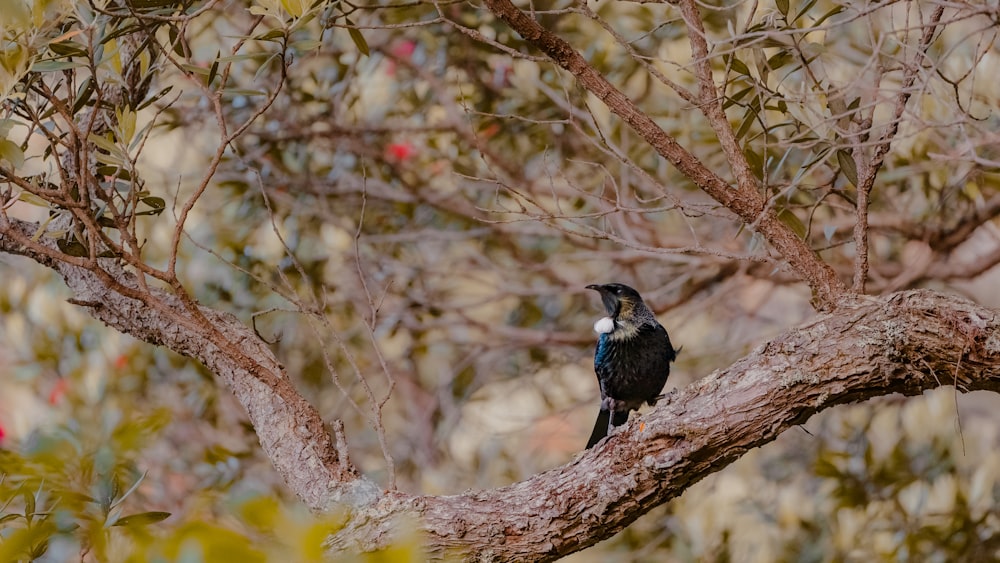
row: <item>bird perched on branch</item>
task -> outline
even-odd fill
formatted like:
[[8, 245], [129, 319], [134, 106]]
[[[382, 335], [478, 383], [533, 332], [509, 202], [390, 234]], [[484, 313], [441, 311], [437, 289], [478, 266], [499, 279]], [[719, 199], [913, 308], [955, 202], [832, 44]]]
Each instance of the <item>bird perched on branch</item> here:
[[630, 412], [637, 409], [645, 402], [652, 406], [659, 398], [669, 373], [670, 363], [677, 357], [667, 332], [658, 322], [637, 291], [618, 282], [602, 285], [588, 285], [587, 289], [598, 291], [608, 315], [595, 323], [594, 328], [600, 335], [595, 354], [595, 371], [599, 382], [602, 400], [599, 414], [586, 448], [592, 447], [609, 433], [612, 428], [627, 423]]

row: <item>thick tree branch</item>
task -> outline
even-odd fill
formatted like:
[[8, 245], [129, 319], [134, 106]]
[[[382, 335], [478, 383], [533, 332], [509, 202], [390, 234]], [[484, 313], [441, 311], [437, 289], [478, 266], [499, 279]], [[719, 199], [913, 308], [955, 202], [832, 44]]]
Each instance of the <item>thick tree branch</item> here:
[[861, 298], [769, 342], [736, 363], [670, 395], [658, 408], [566, 465], [504, 488], [442, 497], [389, 496], [333, 539], [336, 547], [346, 549], [371, 549], [386, 544], [401, 512], [419, 514], [433, 550], [466, 559], [498, 561], [550, 561], [609, 538], [655, 506], [672, 499], [705, 476], [726, 467], [749, 450], [764, 445], [823, 409], [893, 393], [911, 395], [952, 383], [964, 391], [982, 389], [1000, 391], [1000, 320], [995, 312], [965, 300], [927, 291], [910, 291], [883, 299]]
[[627, 96], [587, 62], [571, 45], [539, 24], [517, 8], [508, 0], [485, 0], [485, 5], [527, 41], [550, 57], [554, 62], [574, 75], [581, 85], [605, 103], [611, 111], [625, 122], [666, 159], [704, 191], [762, 234], [769, 244], [775, 248], [793, 269], [812, 289], [821, 307], [830, 309], [848, 290], [832, 268], [817, 257], [810, 247], [779, 219], [758, 190], [745, 185], [732, 186], [679, 144]]
[[343, 442], [335, 446], [315, 410], [298, 395], [270, 351], [235, 317], [202, 307], [201, 311], [211, 328], [193, 322], [179, 299], [155, 288], [138, 300], [112, 288], [117, 284], [136, 291], [134, 277], [106, 262], [103, 276], [32, 250], [28, 243], [36, 225], [11, 219], [0, 227], [0, 251], [29, 257], [61, 274], [76, 297], [96, 317], [116, 329], [200, 360], [230, 386], [249, 414], [264, 449], [291, 489], [316, 510], [346, 505], [352, 516], [330, 542], [335, 549], [370, 550], [387, 546], [396, 536], [400, 517], [416, 516], [434, 554], [493, 561], [548, 561], [585, 548], [611, 536], [654, 507], [672, 499], [701, 478], [728, 465], [750, 449], [761, 446], [824, 408], [897, 392], [909, 395], [952, 383], [962, 390], [1000, 390], [1000, 322], [995, 312], [961, 299], [926, 291], [899, 293], [883, 299], [858, 298], [798, 329], [788, 331], [736, 363], [670, 395], [654, 410], [566, 465], [503, 488], [451, 496], [413, 496], [398, 492], [384, 493], [350, 467]]
[[289, 487], [312, 509], [322, 510], [339, 501], [347, 506], [371, 502], [379, 492], [376, 485], [359, 476], [348, 460], [339, 459], [335, 446], [318, 413], [295, 389], [283, 368], [263, 342], [247, 327], [231, 315], [200, 306], [199, 315], [193, 315], [179, 297], [155, 288], [140, 288], [135, 276], [123, 270], [111, 259], [100, 260], [98, 268], [91, 269], [70, 263], [83, 260], [61, 255], [54, 247], [30, 240], [38, 225], [0, 215], [0, 252], [25, 256], [58, 272], [74, 294], [73, 303], [86, 305], [91, 315], [117, 330], [149, 343], [165, 346], [175, 352], [197, 359], [227, 384], [246, 410], [265, 452]]

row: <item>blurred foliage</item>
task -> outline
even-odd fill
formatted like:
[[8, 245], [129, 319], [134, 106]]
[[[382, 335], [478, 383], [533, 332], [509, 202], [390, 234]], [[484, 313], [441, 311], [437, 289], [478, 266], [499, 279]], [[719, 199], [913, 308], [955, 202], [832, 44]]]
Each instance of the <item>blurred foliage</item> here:
[[[978, 393], [957, 398], [952, 388], [931, 391], [915, 401], [892, 397], [821, 414], [800, 429], [787, 432], [776, 442], [748, 455], [717, 475], [710, 476], [684, 493], [677, 501], [647, 515], [617, 538], [617, 553], [634, 561], [771, 561], [794, 562], [860, 561], [994, 561], [1000, 553], [1000, 455], [996, 447], [1000, 434], [993, 423], [996, 401], [992, 394]], [[601, 560], [582, 552], [571, 561]]]
[[[424, 557], [416, 534], [384, 552], [331, 559], [323, 549], [328, 536], [343, 525], [339, 515], [313, 516], [300, 505], [286, 503], [270, 494], [220, 495], [221, 488], [213, 487], [199, 493], [202, 511], [175, 517], [164, 511], [134, 511], [128, 507], [150, 504], [150, 498], [141, 499], [147, 473], [138, 468], [146, 446], [155, 440], [170, 416], [165, 409], [148, 416], [107, 409], [97, 415], [102, 419], [89, 426], [70, 425], [30, 435], [13, 449], [0, 448], [0, 561], [170, 561], [203, 562], [240, 560], [249, 562], [284, 561], [422, 561]], [[169, 527], [156, 526], [170, 517]]]
[[[169, 286], [166, 266], [175, 258], [179, 281], [203, 303], [252, 322], [324, 417], [344, 419], [354, 460], [377, 481], [388, 484], [390, 464], [400, 489], [435, 494], [504, 484], [568, 460], [582, 446], [596, 410], [590, 327], [600, 308], [585, 284], [620, 279], [640, 289], [683, 350], [670, 381], [680, 386], [743, 355], [770, 335], [810, 317], [809, 296], [753, 233], [705, 196], [595, 99], [479, 6], [462, 3], [249, 0], [240, 2], [0, 0], [0, 167], [6, 213], [32, 221], [69, 256], [111, 256]], [[238, 407], [200, 366], [106, 330], [66, 304], [58, 280], [17, 259], [0, 258], [0, 441], [7, 464], [32, 468], [5, 478], [3, 537], [25, 537], [3, 549], [86, 549], [93, 558], [122, 543], [139, 559], [199, 557], [228, 544], [250, 558], [313, 557], [314, 534], [331, 523], [307, 519], [291, 506]], [[823, 560], [931, 559], [991, 549], [996, 516], [981, 504], [994, 498], [991, 457], [972, 450], [992, 439], [996, 419], [980, 413], [963, 434], [969, 453], [958, 453], [948, 417], [908, 422], [914, 429], [894, 435], [877, 422], [941, 404], [925, 397], [900, 406], [880, 403], [822, 415], [810, 435], [797, 434], [746, 458], [580, 558], [630, 557], [636, 560]], [[781, 219], [845, 277], [851, 277], [856, 186], [872, 144], [892, 121], [896, 100], [932, 1], [853, 3], [833, 0], [777, 1], [701, 6], [726, 112], [762, 187]], [[922, 285], [966, 293], [998, 306], [990, 259], [997, 235], [1000, 82], [988, 78], [999, 63], [994, 12], [955, 3], [946, 12], [871, 198], [871, 292]], [[668, 85], [695, 88], [685, 27], [675, 6], [668, 3], [559, 1], [535, 7], [537, 20], [566, 39], [680, 143], [725, 178], [730, 168], [703, 116]], [[83, 153], [91, 189], [59, 190]], [[172, 421], [156, 435], [149, 415], [165, 409]], [[55, 452], [65, 467], [39, 462], [41, 451]], [[116, 428], [135, 440], [116, 441]]]

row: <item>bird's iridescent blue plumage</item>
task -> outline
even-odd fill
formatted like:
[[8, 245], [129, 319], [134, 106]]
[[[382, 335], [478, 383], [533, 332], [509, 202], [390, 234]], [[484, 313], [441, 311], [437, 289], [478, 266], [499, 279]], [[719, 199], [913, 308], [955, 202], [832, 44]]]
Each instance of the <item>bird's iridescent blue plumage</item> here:
[[607, 361], [609, 350], [607, 343], [609, 338], [607, 333], [605, 333], [600, 335], [595, 353], [595, 366], [603, 363]]
[[662, 391], [669, 373], [669, 365], [677, 356], [666, 331], [658, 322], [635, 290], [622, 284], [588, 285], [601, 294], [603, 304], [613, 322], [610, 331], [601, 333], [595, 352], [595, 370], [600, 386], [602, 400], [600, 413], [587, 447], [591, 447], [606, 436], [611, 427], [624, 424], [632, 410], [637, 410], [643, 403], [654, 404]]

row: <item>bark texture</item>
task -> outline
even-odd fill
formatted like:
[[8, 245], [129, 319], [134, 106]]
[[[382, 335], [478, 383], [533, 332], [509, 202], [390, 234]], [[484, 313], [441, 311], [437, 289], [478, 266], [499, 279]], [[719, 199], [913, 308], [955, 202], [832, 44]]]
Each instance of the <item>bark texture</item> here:
[[860, 298], [762, 345], [740, 361], [668, 396], [653, 412], [630, 422], [622, 431], [563, 466], [503, 488], [441, 497], [389, 496], [335, 538], [336, 546], [352, 549], [372, 549], [391, 534], [394, 515], [408, 510], [418, 514], [437, 554], [483, 561], [551, 561], [611, 537], [654, 507], [677, 496], [700, 479], [729, 465], [749, 450], [772, 441], [785, 430], [805, 422], [811, 415], [830, 407], [894, 393], [913, 395], [944, 385], [956, 385], [961, 390], [1000, 390], [1000, 323], [995, 312], [958, 297], [927, 291], [908, 291], [884, 299]]
[[73, 302], [88, 308], [92, 315], [119, 331], [198, 359], [227, 383], [248, 412], [264, 449], [291, 490], [313, 509], [347, 509], [347, 526], [330, 539], [332, 549], [368, 552], [390, 544], [400, 529], [400, 518], [415, 518], [434, 555], [481, 561], [550, 561], [607, 539], [653, 508], [681, 494], [686, 488], [825, 408], [893, 393], [912, 395], [943, 385], [955, 385], [961, 390], [1000, 390], [1000, 324], [996, 312], [960, 298], [929, 291], [908, 291], [881, 298], [858, 297], [763, 345], [738, 362], [666, 397], [654, 411], [629, 423], [610, 438], [564, 465], [503, 488], [446, 496], [415, 496], [397, 492], [385, 493], [352, 468], [344, 444], [334, 444], [315, 409], [298, 394], [270, 350], [236, 317], [202, 307], [193, 312], [169, 292], [153, 288], [143, 290], [132, 273], [115, 269], [113, 261], [102, 261], [100, 272], [58, 261], [29, 242], [36, 225], [12, 221], [0, 227], [0, 252], [27, 256], [59, 272], [75, 295]]
[[142, 284], [134, 274], [124, 270], [111, 258], [88, 263], [85, 258], [61, 257], [49, 239], [31, 240], [39, 225], [17, 220], [0, 218], [0, 252], [29, 257], [60, 274], [74, 295], [72, 302], [87, 308], [93, 317], [120, 332], [198, 360], [226, 383], [246, 410], [264, 451], [286, 483], [311, 509], [324, 510], [337, 503], [349, 506], [369, 503], [380, 491], [373, 483], [359, 476], [344, 452], [338, 451], [319, 414], [294, 388], [283, 367], [270, 350], [247, 326], [230, 314], [199, 306], [194, 309], [166, 290]]

